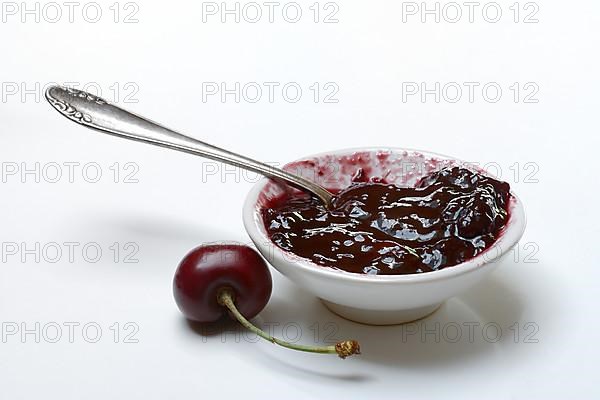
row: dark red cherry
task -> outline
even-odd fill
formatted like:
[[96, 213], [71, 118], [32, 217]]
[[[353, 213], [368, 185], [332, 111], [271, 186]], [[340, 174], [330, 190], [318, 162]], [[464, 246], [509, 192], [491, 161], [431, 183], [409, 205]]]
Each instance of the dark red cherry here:
[[261, 311], [266, 305], [272, 292], [272, 280], [268, 267], [259, 254], [250, 247], [234, 244], [212, 244], [198, 247], [186, 255], [177, 268], [174, 280], [174, 296], [179, 309], [188, 319], [205, 323], [216, 322], [227, 312], [243, 326], [269, 342], [288, 348], [300, 351], [325, 354], [337, 354], [341, 359], [360, 352], [360, 344], [355, 340], [345, 340], [329, 346], [311, 346], [288, 342], [274, 337], [252, 324], [249, 320]]
[[229, 290], [240, 313], [247, 319], [253, 318], [265, 307], [270, 297], [272, 289], [272, 279], [268, 266], [259, 254], [250, 247], [237, 244], [212, 244], [197, 247], [187, 254], [180, 263], [175, 274], [173, 287], [175, 300], [180, 310], [188, 319], [205, 323], [217, 321], [227, 312], [227, 308], [220, 304], [218, 300], [220, 291]]

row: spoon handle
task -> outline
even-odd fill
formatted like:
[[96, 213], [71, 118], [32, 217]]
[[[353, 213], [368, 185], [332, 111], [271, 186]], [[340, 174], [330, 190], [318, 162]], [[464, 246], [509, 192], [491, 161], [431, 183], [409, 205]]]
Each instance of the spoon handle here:
[[272, 166], [203, 142], [176, 132], [145, 118], [138, 116], [89, 93], [75, 89], [58, 86], [51, 86], [46, 92], [46, 98], [50, 104], [64, 116], [80, 125], [106, 133], [124, 138], [152, 144], [200, 156], [249, 170], [268, 177], [281, 179], [297, 187], [310, 191], [323, 201], [328, 207], [331, 203], [332, 194], [320, 186], [302, 177]]

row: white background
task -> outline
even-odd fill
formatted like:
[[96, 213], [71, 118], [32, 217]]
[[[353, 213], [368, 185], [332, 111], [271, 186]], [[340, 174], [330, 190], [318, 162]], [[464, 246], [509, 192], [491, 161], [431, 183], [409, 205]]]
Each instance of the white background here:
[[[99, 2], [103, 17], [96, 24], [85, 20], [81, 2], [69, 23], [68, 8], [60, 3], [63, 18], [54, 24], [55, 11], [39, 3], [39, 23], [16, 2], [17, 14], [4, 2], [0, 28], [1, 132], [0, 234], [3, 250], [0, 272], [0, 318], [3, 336], [0, 346], [0, 383], [3, 398], [101, 399], [112, 398], [202, 398], [240, 396], [251, 398], [517, 398], [597, 398], [598, 262], [597, 169], [600, 7], [596, 1], [538, 1], [537, 23], [523, 23], [523, 18], [535, 9], [521, 1], [519, 22], [514, 23], [513, 1], [498, 1], [503, 16], [497, 24], [485, 21], [480, 3], [470, 24], [465, 5], [461, 21], [453, 23], [429, 15], [423, 24], [419, 14], [403, 16], [402, 1], [338, 1], [337, 23], [323, 23], [325, 1], [316, 24], [310, 1], [299, 1], [303, 13], [299, 23], [285, 22], [279, 5], [270, 24], [266, 6], [258, 23], [220, 21], [220, 13], [203, 20], [202, 2], [137, 1], [136, 24], [122, 21], [134, 9], [121, 1], [116, 24], [113, 2]], [[185, 322], [172, 301], [172, 274], [183, 255], [199, 243], [226, 240], [248, 241], [241, 222], [241, 203], [256, 177], [193, 157], [97, 134], [64, 120], [43, 100], [42, 88], [48, 81], [101, 87], [103, 97], [201, 139], [275, 164], [329, 149], [378, 145], [427, 149], [497, 168], [523, 200], [528, 214], [528, 228], [513, 261], [506, 262], [485, 282], [448, 302], [430, 318], [409, 327], [368, 327], [342, 320], [275, 272], [273, 299], [255, 322], [276, 325], [273, 332], [306, 344], [355, 337], [363, 343], [363, 356], [350, 359], [295, 353], [227, 330], [204, 336]], [[272, 103], [265, 92], [257, 103], [214, 95], [203, 100], [203, 82], [280, 83]], [[403, 81], [428, 84], [479, 82], [470, 103], [466, 89], [457, 103], [416, 95], [403, 99]], [[310, 85], [337, 84], [336, 103], [315, 102]], [[282, 85], [295, 81], [304, 91], [296, 104], [281, 97]], [[494, 103], [482, 97], [481, 88], [490, 82], [502, 87], [502, 97]], [[92, 262], [81, 255], [84, 244], [102, 248], [101, 260]], [[526, 83], [535, 84], [537, 103], [524, 103]], [[96, 331], [81, 332], [85, 323], [103, 330], [97, 343], [89, 343]], [[61, 258], [50, 252], [54, 242], [64, 250]], [[65, 242], [78, 242], [71, 260]], [[519, 82], [521, 97], [515, 103], [513, 83]], [[503, 329], [496, 342], [494, 328], [484, 332], [484, 325]], [[133, 248], [137, 263], [123, 262]], [[56, 324], [62, 327], [62, 337], [54, 344]], [[67, 323], [77, 323], [71, 343]], [[77, 163], [71, 180], [66, 163]], [[470, 341], [468, 323], [478, 324]], [[63, 177], [55, 184], [56, 162]], [[103, 175], [92, 184], [97, 166]], [[39, 178], [23, 169], [40, 169]], [[124, 174], [135, 170], [132, 184]], [[462, 338], [453, 344], [458, 325]], [[115, 261], [113, 242], [121, 249]], [[87, 8], [89, 21], [95, 10]]]

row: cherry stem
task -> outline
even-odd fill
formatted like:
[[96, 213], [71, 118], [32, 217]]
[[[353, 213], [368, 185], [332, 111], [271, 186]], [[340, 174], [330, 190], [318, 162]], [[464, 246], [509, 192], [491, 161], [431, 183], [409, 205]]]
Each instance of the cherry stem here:
[[354, 354], [360, 354], [360, 348], [359, 343], [355, 340], [350, 340], [342, 341], [330, 346], [310, 346], [291, 343], [274, 337], [254, 325], [243, 316], [236, 307], [234, 301], [234, 294], [232, 290], [227, 287], [219, 291], [218, 298], [218, 303], [227, 308], [239, 323], [260, 337], [271, 342], [290, 349], [307, 352], [326, 354], [336, 354], [341, 358], [345, 358]]

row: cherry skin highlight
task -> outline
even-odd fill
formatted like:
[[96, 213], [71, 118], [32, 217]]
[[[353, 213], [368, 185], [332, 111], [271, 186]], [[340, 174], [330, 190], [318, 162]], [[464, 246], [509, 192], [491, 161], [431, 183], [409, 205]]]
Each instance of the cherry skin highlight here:
[[200, 246], [189, 252], [179, 264], [174, 278], [173, 287], [175, 300], [181, 312], [190, 320], [206, 323], [215, 322], [227, 313], [227, 309], [220, 304], [218, 299], [221, 291], [226, 290], [230, 292], [240, 313], [247, 319], [254, 318], [266, 305], [271, 295], [272, 287], [272, 278], [267, 265], [260, 255], [250, 247], [236, 244], [214, 244]]

